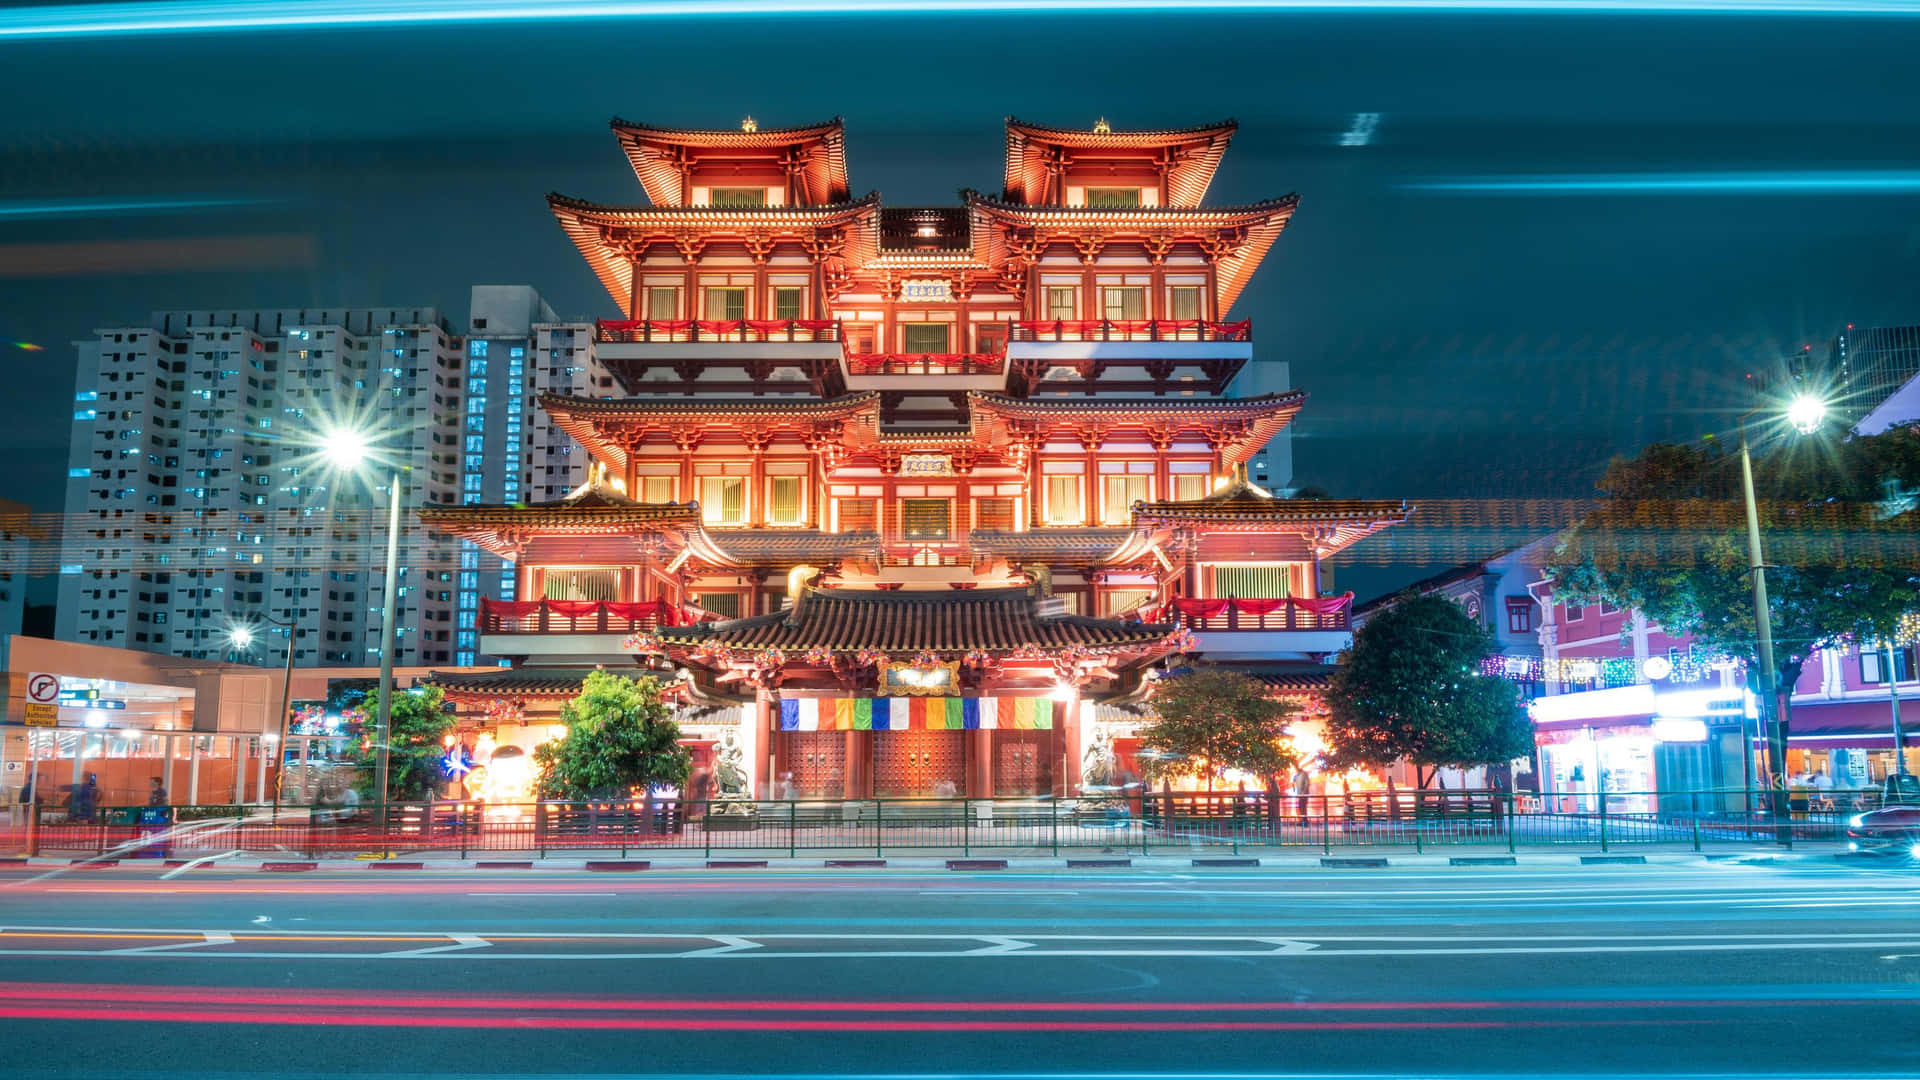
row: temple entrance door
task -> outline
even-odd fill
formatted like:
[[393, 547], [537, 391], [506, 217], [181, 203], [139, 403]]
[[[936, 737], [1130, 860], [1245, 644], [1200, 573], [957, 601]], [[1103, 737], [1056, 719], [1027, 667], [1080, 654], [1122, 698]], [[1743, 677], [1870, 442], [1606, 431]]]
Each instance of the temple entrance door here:
[[1051, 731], [1022, 731], [995, 731], [993, 792], [998, 796], [1030, 796], [1050, 793], [1052, 789]]
[[803, 731], [781, 733], [789, 740], [788, 766], [800, 796], [810, 798], [840, 798], [844, 796], [846, 777], [846, 735], [839, 731]]
[[964, 790], [963, 732], [935, 730], [878, 731], [872, 735], [875, 797], [929, 796], [935, 793], [935, 785], [942, 780], [951, 781], [956, 791]]

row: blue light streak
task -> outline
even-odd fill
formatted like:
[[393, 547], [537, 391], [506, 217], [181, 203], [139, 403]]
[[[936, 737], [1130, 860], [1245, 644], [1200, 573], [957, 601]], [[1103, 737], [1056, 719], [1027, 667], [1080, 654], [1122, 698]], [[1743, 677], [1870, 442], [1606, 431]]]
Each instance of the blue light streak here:
[[127, 214], [158, 213], [267, 204], [270, 200], [244, 199], [158, 199], [136, 200], [102, 199], [73, 199], [56, 201], [0, 202], [0, 220], [11, 220], [63, 217], [104, 216]]
[[1920, 14], [1920, 0], [1133, 0], [680, 0], [563, 0], [549, 5], [515, 0], [159, 0], [155, 2], [47, 5], [0, 10], [0, 40], [166, 33], [358, 28], [436, 24], [710, 16], [1056, 13], [1073, 11], [1206, 13], [1344, 12], [1355, 13], [1645, 13], [1912, 17]]
[[1920, 171], [1817, 171], [1761, 172], [1732, 172], [1475, 176], [1417, 181], [1401, 185], [1403, 190], [1443, 194], [1545, 196], [1675, 195], [1849, 195], [1920, 194]]

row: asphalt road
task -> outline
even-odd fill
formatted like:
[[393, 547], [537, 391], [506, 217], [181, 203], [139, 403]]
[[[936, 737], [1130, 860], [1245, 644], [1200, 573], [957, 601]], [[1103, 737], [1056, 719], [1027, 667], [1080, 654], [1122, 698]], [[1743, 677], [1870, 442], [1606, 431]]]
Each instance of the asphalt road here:
[[950, 872], [756, 870], [595, 874], [577, 870], [269, 873], [201, 868], [164, 877], [157, 867], [90, 870], [0, 869], [0, 1076], [576, 1076], [1321, 1075], [1354, 1076], [1605, 1075], [1920, 1075], [1920, 870], [1907, 863], [1813, 863], [1276, 870]]

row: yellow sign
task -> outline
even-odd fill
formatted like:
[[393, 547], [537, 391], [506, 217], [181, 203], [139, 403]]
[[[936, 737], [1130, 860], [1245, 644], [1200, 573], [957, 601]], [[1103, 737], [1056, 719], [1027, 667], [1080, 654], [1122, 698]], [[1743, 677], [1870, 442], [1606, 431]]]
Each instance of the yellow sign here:
[[25, 724], [29, 726], [43, 726], [50, 727], [57, 726], [58, 708], [57, 704], [49, 704], [33, 702], [26, 702], [25, 707]]

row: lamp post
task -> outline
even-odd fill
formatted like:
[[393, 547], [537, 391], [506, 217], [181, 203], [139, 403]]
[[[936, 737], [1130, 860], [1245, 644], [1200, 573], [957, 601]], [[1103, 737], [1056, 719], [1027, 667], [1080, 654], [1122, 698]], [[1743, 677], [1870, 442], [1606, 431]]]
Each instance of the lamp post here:
[[[1904, 757], [1905, 740], [1898, 689], [1899, 680], [1893, 639], [1890, 634], [1882, 641], [1886, 678], [1888, 686], [1894, 748], [1894, 776], [1899, 777], [1907, 774]], [[1899, 780], [1895, 780], [1896, 789], [1903, 788]]]
[[[397, 566], [399, 551], [403, 468], [392, 469], [389, 490], [388, 530], [380, 640], [380, 665], [376, 719], [376, 796], [380, 802], [383, 834], [385, 829], [390, 764], [389, 739], [394, 686], [393, 659], [397, 597]], [[343, 471], [358, 471], [374, 453], [367, 434], [350, 429], [338, 429], [327, 434], [321, 444], [325, 457]]]
[[[289, 733], [290, 691], [294, 665], [297, 629], [294, 621], [282, 622], [264, 614], [256, 613], [254, 618], [287, 631], [286, 658], [283, 673], [282, 693], [278, 717], [278, 729], [273, 749], [277, 757], [272, 800], [273, 820], [277, 821], [277, 814], [281, 799], [285, 764], [285, 749]], [[229, 643], [243, 652], [252, 644], [254, 635], [250, 627], [243, 624], [229, 631]]]
[[[1768, 801], [1777, 821], [1786, 808], [1785, 755], [1788, 735], [1775, 684], [1776, 672], [1763, 551], [1746, 426], [1747, 419], [1762, 410], [1755, 409], [1738, 417], [1741, 470], [1759, 661], [1758, 685], [1761, 719], [1768, 736], [1768, 764], [1781, 785]], [[1826, 413], [1825, 403], [1812, 395], [1799, 395], [1790, 402], [1785, 417], [1803, 435], [1818, 429]], [[1790, 842], [1790, 826], [1782, 826], [1781, 840]]]

